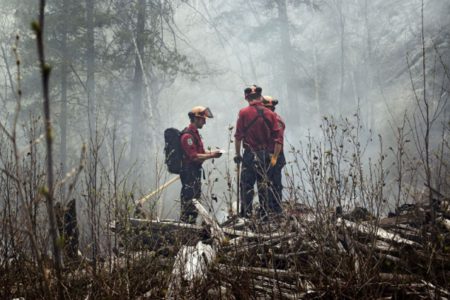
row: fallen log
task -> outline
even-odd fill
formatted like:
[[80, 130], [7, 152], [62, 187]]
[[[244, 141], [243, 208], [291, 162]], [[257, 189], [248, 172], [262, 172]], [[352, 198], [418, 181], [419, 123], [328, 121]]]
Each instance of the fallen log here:
[[421, 211], [411, 211], [413, 212], [406, 213], [402, 215], [396, 216], [389, 218], [385, 218], [380, 220], [379, 222], [379, 226], [383, 228], [387, 228], [401, 224], [411, 224], [411, 223], [420, 225], [424, 223], [426, 219], [425, 217], [425, 213]]
[[256, 279], [262, 282], [264, 282], [264, 281], [272, 285], [276, 285], [275, 284], [281, 288], [287, 290], [294, 291], [298, 290], [298, 287], [295, 285], [287, 283], [283, 281], [277, 280], [263, 276], [257, 276]]
[[379, 238], [385, 240], [414, 246], [421, 247], [421, 245], [415, 242], [401, 237], [395, 234], [393, 234], [381, 228], [370, 228], [364, 224], [359, 224], [346, 220], [339, 218], [336, 223], [338, 227], [339, 226], [343, 225], [348, 228], [354, 229], [361, 233], [368, 235], [373, 234]]
[[210, 216], [206, 209], [201, 204], [197, 199], [192, 200], [198, 212], [202, 217], [205, 222], [205, 223], [209, 225], [211, 229], [211, 234], [213, 238], [215, 238], [218, 243], [218, 247], [219, 246], [225, 241], [225, 236], [222, 229], [214, 219], [214, 218]]
[[[145, 226], [149, 226], [156, 229], [161, 228], [172, 229], [174, 230], [183, 228], [189, 230], [193, 232], [199, 232], [205, 229], [201, 226], [190, 224], [185, 223], [173, 220], [154, 220], [134, 218], [129, 218], [130, 225], [134, 227]], [[230, 236], [267, 240], [275, 238], [282, 238], [288, 236], [293, 236], [298, 234], [296, 233], [291, 233], [287, 234], [284, 232], [276, 232], [269, 234], [256, 233], [252, 231], [248, 230], [244, 231], [240, 230], [236, 230], [231, 228], [222, 228], [219, 230]], [[113, 232], [117, 232], [123, 229], [125, 227], [119, 222], [113, 222], [108, 226]]]
[[[190, 224], [185, 223], [173, 220], [151, 220], [145, 219], [129, 218], [128, 220], [131, 226], [133, 227], [148, 226], [152, 228], [161, 229], [171, 229], [175, 230], [180, 229], [187, 229], [193, 232], [203, 231], [203, 227], [198, 225]], [[114, 232], [118, 232], [124, 229], [124, 225], [119, 222], [112, 222], [109, 226], [110, 230]]]
[[237, 270], [237, 271], [245, 273], [249, 273], [257, 275], [261, 275], [267, 277], [280, 280], [295, 282], [301, 278], [308, 278], [308, 276], [297, 272], [280, 269], [273, 269], [257, 267], [247, 267], [243, 266], [231, 265], [219, 264], [218, 267], [219, 271], [229, 272], [233, 270]]

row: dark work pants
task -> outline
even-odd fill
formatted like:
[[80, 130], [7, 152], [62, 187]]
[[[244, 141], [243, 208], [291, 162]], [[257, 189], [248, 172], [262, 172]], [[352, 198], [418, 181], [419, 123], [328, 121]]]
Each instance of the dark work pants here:
[[282, 199], [282, 188], [283, 190], [282, 181], [282, 170], [286, 163], [284, 154], [282, 152], [279, 157], [275, 166], [269, 169], [269, 177], [271, 180], [271, 187], [269, 193], [268, 210], [272, 212], [281, 213], [282, 209], [281, 205]]
[[198, 213], [191, 199], [199, 199], [201, 195], [201, 167], [195, 166], [189, 165], [191, 166], [183, 166], [180, 173], [180, 177], [182, 185], [181, 194], [180, 193], [181, 203], [181, 210], [180, 219], [182, 222], [194, 224], [196, 220]]
[[248, 217], [252, 214], [252, 203], [254, 195], [254, 184], [257, 183], [258, 193], [261, 207], [263, 211], [268, 208], [269, 195], [271, 182], [269, 169], [270, 161], [270, 153], [264, 150], [256, 152], [245, 150], [243, 157], [241, 175], [241, 216]]

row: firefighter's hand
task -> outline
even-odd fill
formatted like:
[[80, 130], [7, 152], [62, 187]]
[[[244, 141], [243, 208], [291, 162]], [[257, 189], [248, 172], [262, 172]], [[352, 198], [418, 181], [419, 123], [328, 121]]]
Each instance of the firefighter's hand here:
[[240, 164], [242, 161], [242, 157], [240, 155], [236, 155], [233, 159], [236, 164]]
[[278, 156], [273, 154], [272, 156], [271, 154], [271, 161], [270, 163], [273, 168], [275, 166], [277, 162]]
[[211, 151], [211, 158], [218, 158], [222, 156], [222, 152], [221, 154], [220, 150], [215, 150], [217, 151]]

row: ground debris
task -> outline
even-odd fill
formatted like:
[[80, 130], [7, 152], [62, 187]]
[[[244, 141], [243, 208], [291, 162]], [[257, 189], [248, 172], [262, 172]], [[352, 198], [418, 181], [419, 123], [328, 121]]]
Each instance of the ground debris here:
[[[136, 229], [146, 228], [153, 240], [178, 241], [178, 248], [171, 253], [177, 257], [172, 274], [183, 274], [183, 263], [188, 270], [197, 270], [192, 274], [176, 279], [173, 275], [168, 283], [170, 293], [169, 298], [178, 298], [174, 291], [182, 291], [182, 299], [210, 298], [239, 299], [258, 299], [367, 298], [397, 298], [401, 297], [449, 299], [448, 279], [450, 274], [450, 220], [444, 212], [436, 210], [437, 219], [434, 224], [426, 217], [430, 208], [425, 205], [407, 206], [408, 210], [388, 218], [378, 218], [361, 209], [347, 213], [337, 210], [320, 214], [302, 205], [286, 206], [283, 215], [270, 216], [266, 219], [231, 217], [220, 225], [197, 201], [198, 207], [205, 221], [202, 226], [190, 225], [168, 220], [163, 221], [130, 219], [130, 226]], [[184, 238], [175, 238], [182, 231]], [[188, 249], [194, 249], [188, 256]], [[184, 259], [182, 265], [180, 257]]]

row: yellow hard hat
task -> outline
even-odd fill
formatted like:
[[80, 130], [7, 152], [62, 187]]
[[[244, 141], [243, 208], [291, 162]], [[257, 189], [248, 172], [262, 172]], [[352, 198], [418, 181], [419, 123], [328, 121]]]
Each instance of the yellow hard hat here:
[[265, 96], [267, 95], [263, 96], [263, 98], [262, 102], [265, 107], [273, 107], [277, 105], [278, 104], [278, 100], [273, 98], [272, 96]]
[[211, 111], [208, 107], [200, 106], [197, 106], [193, 107], [189, 113], [188, 112], [189, 117], [193, 117], [208, 118], [213, 118], [213, 115]]

